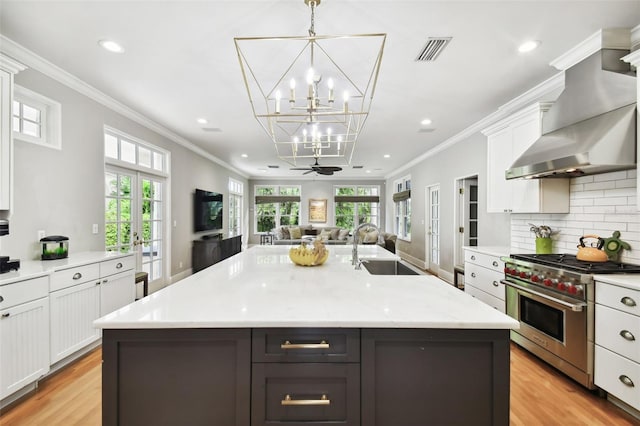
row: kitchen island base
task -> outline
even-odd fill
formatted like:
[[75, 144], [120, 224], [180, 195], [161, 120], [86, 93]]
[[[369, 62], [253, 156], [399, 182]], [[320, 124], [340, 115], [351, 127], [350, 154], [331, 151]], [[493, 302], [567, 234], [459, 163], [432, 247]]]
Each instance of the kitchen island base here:
[[[320, 328], [226, 329], [208, 328], [204, 329], [104, 329], [103, 337], [103, 425], [157, 424], [262, 425], [276, 424], [301, 425], [357, 425], [374, 426], [444, 424], [509, 425], [509, 329], [426, 329]], [[273, 335], [284, 336], [281, 340], [282, 355], [266, 356], [257, 349]], [[350, 342], [339, 346], [340, 354], [335, 354], [331, 341]]]

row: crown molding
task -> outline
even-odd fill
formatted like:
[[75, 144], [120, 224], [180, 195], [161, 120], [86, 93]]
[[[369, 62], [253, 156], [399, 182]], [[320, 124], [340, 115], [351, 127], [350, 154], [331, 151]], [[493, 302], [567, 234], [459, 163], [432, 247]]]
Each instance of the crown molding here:
[[[519, 96], [499, 107], [497, 111], [489, 115], [448, 139], [401, 167], [386, 175], [385, 178], [389, 179], [402, 173], [412, 167], [464, 140], [479, 132], [483, 132], [492, 127], [502, 120], [506, 122], [506, 118], [515, 113], [527, 111], [530, 108], [546, 108], [550, 107], [552, 103], [546, 103], [536, 102], [536, 100], [543, 98], [556, 90], [564, 88], [564, 72], [560, 72]], [[502, 123], [505, 126], [509, 123]]]
[[25, 65], [15, 60], [10, 57], [5, 55], [0, 52], [0, 68], [1, 68], [13, 74], [17, 74], [19, 72], [28, 68]]
[[640, 49], [637, 50], [621, 58], [624, 61], [631, 64], [632, 66], [639, 67], [640, 65]]
[[631, 29], [630, 41], [632, 50], [635, 46], [636, 48], [640, 47], [640, 25], [637, 26]]
[[179, 145], [247, 179], [248, 175], [222, 160], [207, 152], [186, 139], [176, 134], [165, 127], [102, 92], [73, 75], [5, 36], [0, 33], [0, 57], [4, 57], [3, 53], [13, 58], [14, 62], [17, 60], [78, 92], [114, 111], [149, 129]]
[[599, 30], [573, 48], [551, 62], [550, 65], [562, 71], [567, 69], [576, 64], [600, 50], [604, 48], [615, 49], [624, 49], [629, 50], [631, 45], [631, 31], [627, 28], [615, 28], [613, 29], [603, 29]]

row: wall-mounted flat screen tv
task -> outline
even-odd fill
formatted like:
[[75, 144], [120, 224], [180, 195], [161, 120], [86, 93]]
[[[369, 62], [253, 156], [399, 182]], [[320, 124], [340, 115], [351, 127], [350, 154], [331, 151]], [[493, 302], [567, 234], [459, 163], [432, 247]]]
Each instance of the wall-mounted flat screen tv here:
[[194, 200], [194, 231], [197, 232], [222, 229], [223, 222], [223, 198], [222, 194], [199, 189], [195, 189]]

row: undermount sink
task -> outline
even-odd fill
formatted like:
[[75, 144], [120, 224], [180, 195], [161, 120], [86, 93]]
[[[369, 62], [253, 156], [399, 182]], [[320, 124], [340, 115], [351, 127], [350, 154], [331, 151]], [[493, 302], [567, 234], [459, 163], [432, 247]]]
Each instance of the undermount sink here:
[[392, 260], [375, 260], [365, 259], [362, 264], [369, 273], [373, 275], [422, 275], [425, 274], [402, 261]]

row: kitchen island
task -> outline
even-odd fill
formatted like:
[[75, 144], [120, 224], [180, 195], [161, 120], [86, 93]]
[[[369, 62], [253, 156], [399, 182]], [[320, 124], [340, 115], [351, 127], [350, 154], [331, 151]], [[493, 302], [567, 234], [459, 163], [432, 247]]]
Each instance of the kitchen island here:
[[[328, 262], [318, 267], [299, 267], [289, 261], [287, 246], [256, 246], [123, 308], [94, 322], [103, 332], [103, 424], [203, 424], [226, 425], [306, 424], [383, 425], [466, 424], [507, 425], [509, 421], [509, 329], [518, 327], [517, 322], [431, 275], [405, 276], [371, 275], [366, 269], [355, 270], [351, 263], [351, 247], [331, 246]], [[376, 245], [359, 247], [361, 258], [396, 260], [396, 256]]]

